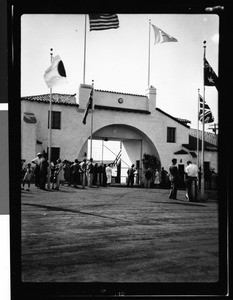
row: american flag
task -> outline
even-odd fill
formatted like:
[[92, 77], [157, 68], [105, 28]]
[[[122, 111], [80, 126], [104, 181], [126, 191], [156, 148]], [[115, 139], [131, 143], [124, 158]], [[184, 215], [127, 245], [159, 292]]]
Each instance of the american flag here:
[[[214, 122], [214, 118], [211, 111], [209, 106], [205, 102], [204, 117], [204, 123], [210, 123]], [[200, 94], [199, 97], [199, 119], [202, 123], [203, 119], [203, 107], [204, 101]]]
[[90, 31], [95, 30], [102, 30], [115, 29], [119, 27], [119, 23], [118, 16], [115, 14], [89, 14], [90, 27]]

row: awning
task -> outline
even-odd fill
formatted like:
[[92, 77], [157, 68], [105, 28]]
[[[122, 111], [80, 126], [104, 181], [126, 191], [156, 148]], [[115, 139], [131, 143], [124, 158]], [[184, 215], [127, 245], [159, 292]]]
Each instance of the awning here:
[[35, 115], [32, 113], [30, 113], [24, 112], [24, 114], [23, 118], [24, 122], [33, 124], [37, 123], [37, 121]]
[[177, 155], [178, 154], [182, 155], [180, 154], [188, 154], [188, 152], [182, 149], [173, 153]]
[[191, 156], [194, 158], [198, 157], [197, 156], [197, 154], [195, 152], [191, 151], [190, 152]]

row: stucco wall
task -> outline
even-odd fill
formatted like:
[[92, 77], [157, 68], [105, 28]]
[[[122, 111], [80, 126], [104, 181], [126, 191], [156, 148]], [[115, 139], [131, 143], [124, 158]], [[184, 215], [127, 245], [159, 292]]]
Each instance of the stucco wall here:
[[[158, 110], [152, 110], [150, 114], [101, 109], [95, 109], [93, 113], [93, 137], [124, 140], [125, 139], [134, 139], [141, 140], [142, 154], [147, 153], [156, 155], [166, 170], [169, 166], [173, 157], [180, 159], [180, 155], [174, 155], [174, 153], [182, 148], [182, 144], [189, 144], [189, 128], [181, 124], [165, 114]], [[61, 130], [57, 129], [52, 129], [52, 138], [51, 147], [60, 147], [60, 158], [73, 161], [75, 158], [82, 159], [87, 151], [87, 141], [91, 133], [91, 114], [87, 115], [86, 126], [82, 122], [85, 108], [90, 94], [91, 86], [84, 89], [80, 88], [80, 95], [78, 103], [82, 103], [81, 107], [68, 105], [64, 105], [53, 104], [52, 111], [61, 111]], [[37, 139], [42, 142], [42, 149], [46, 151], [48, 144], [48, 113], [49, 105], [47, 103], [22, 100], [22, 112], [33, 112], [37, 119], [37, 125], [34, 139]], [[95, 91], [94, 96], [94, 103], [98, 103], [104, 106], [110, 106], [123, 107], [118, 103], [117, 99], [121, 97], [124, 99], [123, 105], [127, 108], [140, 109], [149, 111], [148, 98], [135, 95], [121, 95], [117, 93], [107, 92]], [[175, 143], [167, 143], [167, 127], [176, 127], [176, 139]], [[26, 133], [28, 129], [22, 128], [22, 149], [33, 147], [26, 138]], [[182, 157], [182, 163], [186, 164], [187, 160], [191, 157], [187, 156]], [[132, 160], [134, 159], [133, 147], [130, 147]], [[150, 101], [155, 101], [155, 94], [151, 97]], [[25, 123], [24, 126], [30, 126]]]

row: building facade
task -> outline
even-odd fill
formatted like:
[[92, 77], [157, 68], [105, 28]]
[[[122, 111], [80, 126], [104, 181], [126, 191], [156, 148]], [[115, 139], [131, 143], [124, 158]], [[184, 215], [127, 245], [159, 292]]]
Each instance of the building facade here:
[[[176, 118], [156, 107], [156, 89], [151, 85], [146, 96], [98, 90], [94, 90], [93, 97], [93, 122], [91, 122], [91, 111], [90, 109], [84, 126], [83, 119], [89, 97], [92, 89], [91, 85], [80, 84], [79, 95], [52, 94], [52, 122], [51, 139], [52, 159], [59, 158], [71, 161], [75, 159], [81, 160], [90, 153], [89, 145], [88, 141], [92, 132], [92, 140], [119, 141], [120, 143], [121, 154], [120, 159], [125, 169], [132, 164], [142, 167], [142, 160], [144, 153], [154, 155], [159, 163], [159, 167], [164, 167], [166, 171], [171, 163], [171, 158], [177, 158], [178, 165], [182, 171], [186, 165], [187, 161], [191, 159], [195, 164], [197, 160], [197, 152], [194, 146], [195, 142], [190, 140], [195, 137], [187, 123], [189, 121]], [[48, 151], [49, 132], [48, 128], [49, 120], [49, 105], [50, 95], [40, 95], [38, 96], [21, 97], [21, 104], [22, 121], [21, 126], [21, 157], [29, 161], [34, 158], [37, 152]], [[206, 148], [206, 158], [210, 168], [214, 168], [217, 172], [217, 145], [209, 143], [209, 149]]]

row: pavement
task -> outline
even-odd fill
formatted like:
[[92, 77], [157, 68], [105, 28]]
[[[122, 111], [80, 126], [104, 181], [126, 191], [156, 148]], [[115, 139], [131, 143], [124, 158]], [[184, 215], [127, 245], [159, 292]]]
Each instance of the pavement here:
[[219, 278], [218, 207], [218, 202], [212, 198], [202, 202], [188, 202], [185, 197], [185, 191], [178, 190], [177, 200], [168, 199], [169, 191], [165, 189], [128, 188], [119, 186], [79, 189], [62, 185], [59, 191], [46, 191], [38, 189], [32, 186], [30, 191], [22, 191], [21, 203], [22, 211], [22, 282], [151, 282], [217, 282]]

